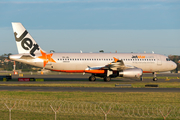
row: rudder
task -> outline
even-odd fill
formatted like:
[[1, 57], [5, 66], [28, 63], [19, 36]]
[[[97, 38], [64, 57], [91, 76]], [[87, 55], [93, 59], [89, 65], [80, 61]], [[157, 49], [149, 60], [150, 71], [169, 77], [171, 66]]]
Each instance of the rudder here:
[[35, 56], [36, 53], [41, 53], [40, 50], [42, 50], [40, 47], [31, 36], [21, 23], [16, 22], [12, 22], [12, 25], [13, 29], [16, 42], [19, 54], [28, 53], [32, 55], [33, 56]]

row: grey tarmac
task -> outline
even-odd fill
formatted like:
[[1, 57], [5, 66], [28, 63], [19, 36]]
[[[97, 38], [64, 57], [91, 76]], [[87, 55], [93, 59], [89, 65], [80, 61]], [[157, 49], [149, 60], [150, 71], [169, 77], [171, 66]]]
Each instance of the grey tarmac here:
[[[80, 74], [63, 73], [60, 74], [50, 75], [51, 74], [45, 75], [47, 74], [42, 75], [38, 74], [40, 75], [23, 75], [24, 78], [38, 78], [36, 79], [40, 78], [44, 79], [46, 81], [55, 83], [54, 82], [72, 83], [89, 83], [90, 81], [88, 79], [91, 74], [84, 74], [86, 75]], [[132, 83], [137, 82], [153, 82], [153, 80], [152, 79], [148, 79], [144, 78], [144, 80], [142, 81], [139, 80], [141, 79], [133, 78], [122, 78], [118, 77], [116, 78], [111, 78], [113, 79], [109, 82], [120, 83], [126, 82]], [[157, 79], [159, 80], [154, 82], [156, 83], [161, 82], [180, 82], [180, 78], [180, 73], [172, 73], [174, 74], [168, 73], [169, 74], [165, 73], [161, 74], [163, 73], [159, 74], [157, 74], [157, 78], [160, 77], [174, 77], [179, 78], [179, 79], [171, 79], [167, 81], [164, 79]], [[100, 83], [105, 81], [101, 78], [99, 78], [97, 77], [96, 81], [93, 83]], [[151, 74], [143, 74], [143, 77], [152, 77], [154, 76]], [[13, 80], [14, 79], [18, 79], [19, 76], [17, 75], [12, 75]], [[45, 81], [44, 83], [46, 84]], [[35, 84], [34, 82], [33, 84]]]
[[[104, 87], [105, 88], [99, 87], [34, 87], [16, 86], [0, 86], [0, 91], [42, 91], [61, 92], [67, 91], [71, 92], [75, 91], [88, 92], [180, 92], [180, 88], [120, 88], [116, 87], [112, 88], [108, 88]], [[2, 82], [1, 80], [0, 84], [57, 84], [65, 83], [74, 84], [83, 84], [94, 83], [92, 84], [100, 83], [104, 82], [101, 78], [97, 78], [97, 81], [94, 82], [88, 81], [88, 78], [90, 74], [83, 75], [81, 74], [60, 74], [58, 75], [25, 75], [22, 77], [26, 78], [30, 77], [31, 78], [42, 78], [48, 81], [40, 82], [24, 82], [12, 81]], [[154, 82], [150, 79], [144, 79], [144, 81], [140, 81], [139, 79], [133, 79], [117, 78], [113, 78], [111, 82], [116, 84], [120, 83], [124, 83], [129, 84], [139, 82]], [[180, 74], [158, 74], [157, 76], [163, 77], [161, 76], [170, 77], [180, 77]], [[157, 81], [153, 83], [166, 82], [180, 82], [180, 79], [174, 79], [167, 81], [164, 80], [164, 79], [160, 79]], [[144, 74], [145, 77], [152, 77], [152, 74]], [[14, 79], [16, 79], [20, 76], [16, 75], [13, 75], [12, 78]], [[105, 82], [107, 84], [110, 82]]]
[[30, 87], [14, 86], [0, 86], [0, 91], [41, 91], [58, 92], [73, 92], [77, 91], [84, 92], [180, 92], [180, 88], [105, 88], [89, 87]]

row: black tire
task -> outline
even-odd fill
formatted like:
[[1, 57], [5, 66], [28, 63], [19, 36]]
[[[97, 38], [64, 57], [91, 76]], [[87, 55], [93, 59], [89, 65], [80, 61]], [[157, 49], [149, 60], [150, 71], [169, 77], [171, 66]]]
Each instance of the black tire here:
[[89, 81], [96, 81], [96, 77], [93, 75], [89, 77]]
[[110, 82], [111, 81], [111, 77], [107, 76], [105, 76], [104, 79], [105, 82]]

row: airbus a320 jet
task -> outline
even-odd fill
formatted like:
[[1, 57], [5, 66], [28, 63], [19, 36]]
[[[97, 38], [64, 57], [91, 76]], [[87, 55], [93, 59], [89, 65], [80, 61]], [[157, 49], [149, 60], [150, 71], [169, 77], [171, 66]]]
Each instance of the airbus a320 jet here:
[[143, 81], [142, 73], [154, 73], [153, 81], [157, 81], [156, 72], [170, 71], [174, 69], [178, 66], [167, 57], [163, 55], [158, 54], [132, 53], [49, 53], [43, 50], [35, 41], [21, 23], [13, 22], [12, 25], [17, 46], [18, 52], [19, 54], [9, 56], [10, 59], [16, 61], [35, 66], [39, 67], [53, 71], [61, 72], [80, 73], [91, 73], [91, 76], [89, 78], [90, 81], [95, 81], [96, 77], [100, 77], [104, 79], [104, 81], [109, 81], [113, 78], [117, 77], [134, 78], [134, 77], [139, 78]]

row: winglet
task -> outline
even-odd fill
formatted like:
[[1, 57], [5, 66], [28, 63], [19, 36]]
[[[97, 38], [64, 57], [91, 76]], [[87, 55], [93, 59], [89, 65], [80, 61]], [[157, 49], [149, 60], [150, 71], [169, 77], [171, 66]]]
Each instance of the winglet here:
[[115, 64], [119, 59], [118, 59], [114, 57], [113, 56], [114, 60]]

